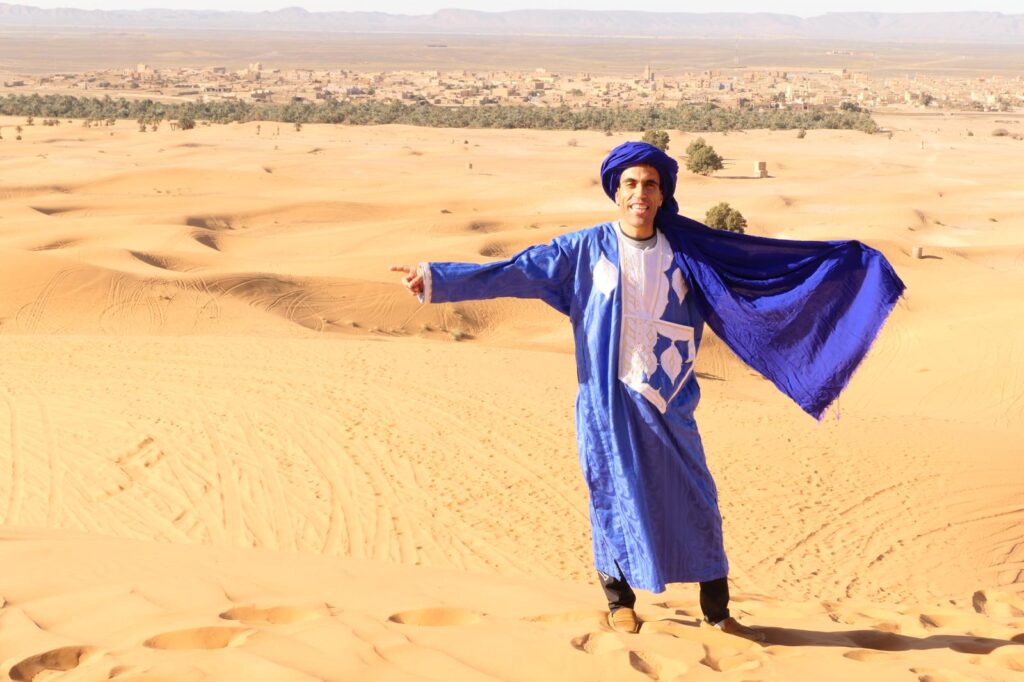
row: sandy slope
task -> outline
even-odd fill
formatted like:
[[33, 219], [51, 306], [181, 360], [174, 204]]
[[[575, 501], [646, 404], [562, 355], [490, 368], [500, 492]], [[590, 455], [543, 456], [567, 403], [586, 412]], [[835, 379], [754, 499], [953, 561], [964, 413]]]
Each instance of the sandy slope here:
[[[613, 215], [594, 178], [602, 155], [625, 137], [586, 133], [290, 126], [267, 123], [139, 133], [134, 122], [99, 128], [31, 126], [15, 142], [12, 118], [0, 124], [0, 470], [1, 554], [0, 662], [15, 680], [46, 668], [68, 668], [62, 679], [676, 679], [840, 679], [999, 680], [1024, 669], [1024, 469], [1024, 304], [1024, 197], [1016, 170], [1023, 142], [989, 135], [999, 116], [890, 116], [893, 138], [832, 131], [766, 131], [705, 136], [731, 163], [714, 178], [683, 177], [679, 199], [691, 216], [724, 199], [747, 215], [754, 233], [801, 238], [859, 238], [885, 251], [911, 289], [831, 415], [816, 424], [709, 338], [698, 361], [704, 397], [698, 416], [721, 494], [737, 613], [771, 629], [764, 649], [695, 627], [696, 595], [692, 585], [642, 597], [641, 614], [661, 622], [632, 638], [601, 631], [600, 592], [593, 583], [584, 487], [576, 463], [572, 418], [575, 375], [567, 323], [541, 304], [513, 301], [423, 307], [401, 292], [385, 268], [388, 263], [497, 257]], [[751, 178], [757, 160], [768, 160], [770, 179]], [[696, 136], [673, 133], [672, 153]]]

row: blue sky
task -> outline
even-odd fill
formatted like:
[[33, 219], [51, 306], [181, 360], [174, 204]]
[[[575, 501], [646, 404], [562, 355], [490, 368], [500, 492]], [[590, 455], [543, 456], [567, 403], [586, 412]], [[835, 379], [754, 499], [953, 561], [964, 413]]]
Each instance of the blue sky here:
[[871, 11], [900, 13], [938, 11], [986, 11], [1024, 15], [1024, 4], [1019, 0], [776, 0], [769, 4], [759, 0], [692, 0], [682, 3], [677, 0], [649, 0], [639, 3], [628, 3], [621, 0], [375, 0], [371, 4], [361, 0], [225, 0], [217, 2], [198, 0], [148, 0], [132, 2], [128, 0], [3, 0], [9, 3], [48, 8], [69, 7], [84, 9], [140, 9], [150, 7], [178, 9], [208, 9], [250, 11], [273, 10], [299, 5], [310, 11], [362, 11], [371, 10], [399, 14], [429, 14], [441, 8], [452, 7], [490, 11], [533, 8], [564, 9], [711, 12], [766, 12], [807, 16], [819, 15], [828, 12]]

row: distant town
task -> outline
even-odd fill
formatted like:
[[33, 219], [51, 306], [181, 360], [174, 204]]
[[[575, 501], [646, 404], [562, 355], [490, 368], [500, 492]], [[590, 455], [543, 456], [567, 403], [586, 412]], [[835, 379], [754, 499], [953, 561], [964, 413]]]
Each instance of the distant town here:
[[234, 100], [280, 104], [329, 100], [366, 101], [398, 101], [408, 104], [422, 103], [447, 107], [468, 107], [492, 105], [585, 108], [658, 107], [710, 103], [722, 108], [833, 109], [848, 103], [869, 109], [891, 106], [987, 111], [1008, 111], [1024, 106], [1024, 80], [1023, 76], [943, 77], [909, 74], [881, 78], [842, 69], [818, 68], [775, 70], [741, 68], [699, 71], [671, 77], [659, 74], [647, 67], [633, 79], [584, 73], [554, 73], [541, 68], [527, 72], [505, 71], [395, 71], [368, 73], [351, 70], [277, 69], [257, 62], [237, 71], [221, 66], [158, 69], [146, 64], [115, 70], [9, 77], [3, 82], [0, 95], [26, 93], [149, 98], [170, 102]]

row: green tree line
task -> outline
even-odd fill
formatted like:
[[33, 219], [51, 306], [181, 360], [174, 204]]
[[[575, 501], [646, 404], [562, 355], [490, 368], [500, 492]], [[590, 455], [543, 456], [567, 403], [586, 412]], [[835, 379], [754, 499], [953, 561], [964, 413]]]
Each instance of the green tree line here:
[[36, 94], [12, 94], [0, 99], [0, 115], [89, 119], [176, 120], [184, 118], [220, 123], [256, 121], [276, 121], [292, 123], [325, 123], [359, 125], [398, 124], [433, 127], [472, 128], [519, 128], [617, 131], [667, 129], [686, 131], [722, 131], [748, 129], [853, 129], [871, 133], [879, 128], [868, 112], [841, 109], [832, 111], [795, 111], [779, 109], [722, 109], [712, 104], [641, 108], [584, 108], [492, 105], [476, 106], [436, 106], [424, 102], [329, 100], [321, 102], [302, 101], [285, 104], [259, 104], [238, 100], [220, 100], [207, 102], [167, 103], [148, 99], [94, 98]]

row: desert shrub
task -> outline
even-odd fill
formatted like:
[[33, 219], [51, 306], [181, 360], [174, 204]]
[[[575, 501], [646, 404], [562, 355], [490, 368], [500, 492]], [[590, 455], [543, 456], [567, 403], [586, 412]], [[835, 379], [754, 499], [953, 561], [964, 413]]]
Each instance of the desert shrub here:
[[691, 142], [687, 147], [685, 152], [687, 156], [694, 154], [699, 148], [707, 146], [706, 140], [702, 137], [698, 137]]
[[705, 218], [705, 224], [716, 229], [739, 233], [744, 233], [747, 222], [743, 215], [737, 210], [733, 208], [726, 202], [721, 202], [707, 211]]
[[[724, 167], [722, 159], [711, 146], [705, 143], [701, 137], [687, 148], [688, 154], [686, 162], [686, 168], [691, 172], [707, 176]], [[703, 143], [698, 145], [697, 142]]]
[[652, 145], [663, 151], [667, 151], [670, 142], [670, 138], [667, 132], [663, 130], [654, 129], [645, 131], [641, 141]]
[[997, 128], [992, 131], [992, 136], [1001, 137], [1009, 136], [1009, 131], [1004, 128]]
[[187, 115], [183, 115], [178, 121], [178, 126], [183, 130], [189, 130], [194, 128], [196, 123], [194, 119]]
[[807, 131], [804, 129], [800, 129], [797, 134], [797, 139], [802, 139], [806, 137]]

